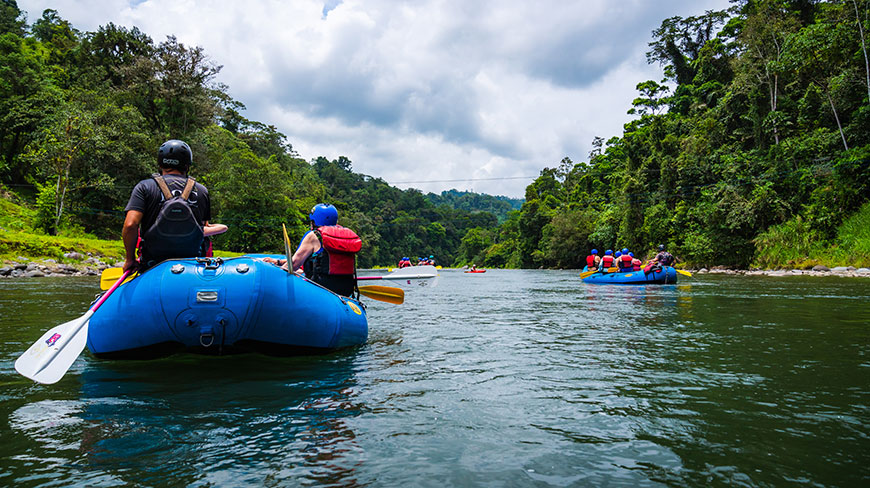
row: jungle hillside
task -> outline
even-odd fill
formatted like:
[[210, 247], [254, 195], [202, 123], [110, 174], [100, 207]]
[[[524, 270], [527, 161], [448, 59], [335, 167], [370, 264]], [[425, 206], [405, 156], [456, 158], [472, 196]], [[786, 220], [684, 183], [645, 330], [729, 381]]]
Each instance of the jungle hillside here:
[[648, 257], [660, 243], [689, 266], [766, 267], [809, 268], [816, 264], [870, 266], [870, 145], [870, 67], [866, 42], [870, 1], [739, 0], [727, 11], [711, 11], [697, 17], [665, 19], [653, 33], [646, 60], [662, 67], [662, 79], [639, 81], [637, 98], [626, 108], [633, 117], [620, 137], [596, 137], [587, 161], [576, 162], [567, 157], [547, 169], [526, 189], [524, 205], [496, 230], [474, 229], [462, 240], [466, 257], [489, 266], [579, 268], [590, 249], [628, 249]]
[[51, 9], [30, 24], [14, 0], [1, 0], [0, 13], [0, 256], [60, 256], [65, 251], [94, 245], [95, 252], [117, 253], [124, 207], [135, 183], [156, 171], [156, 148], [170, 137], [187, 141], [195, 154], [191, 175], [210, 189], [213, 221], [229, 225], [229, 231], [215, 239], [216, 248], [232, 252], [281, 252], [283, 222], [296, 240], [303, 234], [309, 209], [320, 201], [337, 205], [343, 225], [354, 229], [364, 240], [358, 266], [393, 265], [401, 256], [435, 255], [440, 264], [527, 268], [580, 268], [590, 249], [629, 248], [642, 257], [664, 243], [684, 266], [810, 267], [816, 264], [870, 266], [870, 69], [866, 38], [870, 20], [870, 1], [737, 0], [728, 11], [710, 11], [698, 17], [667, 17], [653, 33], [646, 60], [662, 68], [661, 80], [639, 80], [637, 97], [624, 108], [632, 117], [620, 136], [595, 138], [585, 162], [567, 157], [542, 170], [521, 200], [450, 190], [439, 195], [395, 188], [378, 177], [355, 173], [349, 157], [302, 156], [274, 125], [245, 118], [245, 103], [230, 97], [228, 87], [216, 81], [222, 67], [201, 48], [180, 43], [172, 36], [157, 41], [138, 29], [108, 23], [94, 32], [81, 32]]

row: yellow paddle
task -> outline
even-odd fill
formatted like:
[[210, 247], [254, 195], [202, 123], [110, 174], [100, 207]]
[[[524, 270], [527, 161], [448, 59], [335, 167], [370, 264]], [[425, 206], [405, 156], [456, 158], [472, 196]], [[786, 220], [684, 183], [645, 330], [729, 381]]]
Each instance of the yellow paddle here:
[[376, 300], [399, 305], [403, 303], [404, 299], [404, 289], [399, 288], [375, 285], [367, 285], [358, 287], [360, 294]]
[[[584, 279], [589, 276], [598, 272], [600, 272], [597, 269], [584, 272], [580, 274], [581, 279]], [[604, 270], [609, 273], [613, 273], [618, 272], [619, 268], [617, 267], [611, 267]]]
[[692, 277], [692, 274], [689, 272], [684, 270], [676, 269], [675, 270], [676, 272], [689, 277]]
[[[101, 290], [108, 290], [123, 274], [123, 269], [119, 267], [109, 268], [102, 271], [101, 275], [100, 284]], [[136, 272], [129, 275], [122, 283], [123, 284], [128, 282], [139, 275]]]

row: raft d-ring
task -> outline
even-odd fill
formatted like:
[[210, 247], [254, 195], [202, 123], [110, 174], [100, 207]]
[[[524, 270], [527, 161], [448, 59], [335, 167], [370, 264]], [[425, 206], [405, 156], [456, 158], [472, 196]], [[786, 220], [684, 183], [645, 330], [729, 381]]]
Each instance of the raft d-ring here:
[[[200, 337], [200, 344], [204, 347], [206, 348], [211, 346], [214, 342], [215, 338], [214, 334], [201, 334]], [[210, 338], [210, 340], [207, 345], [204, 341], [206, 337]]]

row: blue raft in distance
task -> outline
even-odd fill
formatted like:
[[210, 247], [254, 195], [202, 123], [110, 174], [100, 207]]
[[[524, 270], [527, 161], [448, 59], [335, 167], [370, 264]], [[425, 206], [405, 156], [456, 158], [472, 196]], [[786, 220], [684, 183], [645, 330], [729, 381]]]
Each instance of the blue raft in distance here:
[[[583, 283], [606, 284], [673, 284], [677, 282], [677, 273], [675, 268], [668, 266], [657, 272], [653, 271], [646, 273], [642, 270], [638, 271], [606, 273], [598, 272], [583, 279]], [[588, 271], [588, 267], [585, 267], [583, 271]]]
[[359, 301], [338, 295], [312, 282], [257, 259], [263, 254], [233, 258], [198, 258], [169, 260], [161, 263], [121, 286], [107, 299], [90, 320], [87, 343], [89, 349], [97, 358], [138, 359], [164, 356], [181, 351], [209, 354], [223, 354], [252, 351], [275, 355], [316, 354], [362, 344], [367, 340], [368, 328], [365, 308]]

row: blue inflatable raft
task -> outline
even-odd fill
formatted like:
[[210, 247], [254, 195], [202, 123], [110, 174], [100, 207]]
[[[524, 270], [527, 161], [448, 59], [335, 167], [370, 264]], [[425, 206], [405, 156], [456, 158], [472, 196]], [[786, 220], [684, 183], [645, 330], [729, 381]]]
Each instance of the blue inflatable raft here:
[[[646, 273], [642, 270], [638, 271], [606, 273], [598, 272], [584, 278], [583, 283], [608, 284], [673, 284], [677, 282], [677, 273], [674, 267], [664, 267], [659, 271], [653, 271]], [[588, 270], [588, 267], [583, 270]]]
[[359, 301], [338, 295], [310, 281], [287, 272], [274, 265], [263, 262], [256, 255], [225, 259], [215, 258], [175, 259], [161, 263], [121, 286], [107, 299], [90, 320], [87, 344], [94, 356], [105, 358], [145, 358], [162, 356], [182, 351], [213, 354], [253, 351], [277, 355], [324, 353], [345, 347], [363, 344], [367, 339], [368, 328], [365, 308]]

